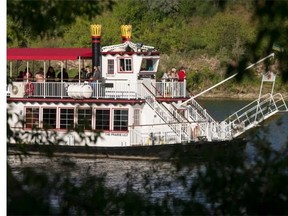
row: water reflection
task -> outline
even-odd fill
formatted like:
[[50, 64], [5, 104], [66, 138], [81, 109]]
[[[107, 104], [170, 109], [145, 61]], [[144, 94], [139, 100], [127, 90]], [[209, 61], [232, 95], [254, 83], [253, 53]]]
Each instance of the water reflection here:
[[[55, 157], [51, 159], [38, 155], [25, 158], [22, 163], [16, 156], [9, 156], [8, 161], [13, 169], [13, 173], [19, 175], [21, 171], [24, 167], [32, 167], [40, 172], [43, 172], [47, 174], [62, 173], [69, 172], [71, 176], [77, 183], [77, 179], [86, 176], [87, 170], [93, 176], [106, 176], [106, 185], [111, 188], [120, 189], [120, 192], [124, 192], [130, 185], [137, 192], [145, 194], [150, 198], [155, 200], [163, 198], [168, 194], [173, 194], [174, 197], [183, 198], [185, 199], [185, 189], [181, 183], [174, 180], [180, 175], [186, 175], [190, 183], [188, 175], [190, 175], [190, 181], [196, 173], [197, 164], [194, 171], [184, 169], [180, 172], [176, 172], [176, 167], [171, 162], [157, 161], [131, 160], [127, 160], [95, 158], [83, 158], [69, 157], [66, 162], [65, 160]], [[64, 163], [68, 165], [68, 162], [76, 166], [63, 166]]]

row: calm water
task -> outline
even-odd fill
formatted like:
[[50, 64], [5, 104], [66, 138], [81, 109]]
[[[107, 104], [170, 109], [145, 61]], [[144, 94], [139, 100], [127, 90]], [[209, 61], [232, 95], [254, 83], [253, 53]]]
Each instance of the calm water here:
[[[124, 189], [126, 184], [129, 180], [133, 182], [134, 188], [140, 192], [146, 193], [145, 189], [147, 189], [144, 184], [145, 176], [149, 174], [153, 178], [149, 185], [152, 189], [152, 193], [149, 197], [156, 198], [164, 197], [168, 193], [170, 193], [177, 197], [185, 198], [185, 190], [180, 183], [173, 181], [173, 175], [175, 168], [170, 162], [161, 162], [137, 160], [98, 159], [91, 159], [71, 158], [77, 165], [72, 172], [76, 178], [83, 175], [87, 170], [89, 166], [92, 175], [100, 175], [103, 173], [107, 173], [107, 185], [110, 187], [115, 187]], [[250, 102], [251, 101], [229, 100], [225, 101], [221, 100], [202, 100], [198, 102], [204, 106], [212, 117], [219, 121], [223, 120], [228, 116]], [[272, 133], [264, 136], [266, 136], [270, 139], [274, 146], [278, 147], [288, 140], [288, 113], [277, 116], [263, 125], [267, 126]], [[22, 165], [18, 159], [10, 156], [8, 159], [15, 173], [20, 172], [22, 166], [26, 166], [37, 167], [39, 170], [46, 171], [52, 170], [57, 171], [63, 169], [57, 164], [57, 159], [51, 160], [38, 156], [34, 156], [24, 160]], [[174, 182], [170, 185], [163, 184], [161, 185], [152, 185], [160, 179], [164, 182]], [[194, 172], [189, 172], [192, 181], [192, 179], [196, 171]], [[133, 174], [129, 176], [126, 175], [129, 171]], [[200, 165], [195, 166], [195, 171]], [[248, 146], [248, 151], [252, 151]], [[54, 202], [55, 206], [57, 206], [57, 202]], [[278, 123], [282, 120], [282, 124]]]

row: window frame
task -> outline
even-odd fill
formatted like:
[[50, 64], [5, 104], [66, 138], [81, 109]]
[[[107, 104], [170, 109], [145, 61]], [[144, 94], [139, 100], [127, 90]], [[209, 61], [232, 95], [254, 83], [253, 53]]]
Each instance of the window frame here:
[[[74, 117], [75, 115], [75, 109], [70, 107], [62, 107], [60, 108], [59, 109], [59, 129], [63, 130], [64, 129], [68, 130], [70, 129], [74, 129], [75, 127]], [[72, 113], [70, 112], [63, 113], [65, 114], [67, 118], [62, 118], [62, 112], [63, 110], [70, 111], [72, 110]], [[70, 117], [72, 116], [72, 118], [68, 118]], [[64, 126], [66, 127], [62, 127], [62, 125]], [[66, 121], [63, 123], [61, 122]], [[72, 123], [72, 127], [71, 125]]]
[[[131, 57], [119, 57], [118, 60], [118, 73], [133, 73], [133, 67], [132, 69], [133, 63], [133, 58]], [[121, 65], [123, 68], [123, 70], [121, 70]], [[129, 64], [128, 62], [129, 60]]]
[[[39, 128], [40, 126], [40, 108], [38, 107], [34, 107], [28, 106], [30, 107], [24, 107], [25, 113], [25, 117], [24, 128], [26, 129]], [[31, 118], [27, 118], [27, 116], [28, 112], [26, 111], [30, 110], [31, 108]], [[34, 110], [38, 110], [38, 112], [34, 112]], [[29, 126], [31, 125], [31, 127], [29, 127], [26, 126], [29, 124]], [[36, 115], [36, 117], [33, 116]], [[28, 122], [29, 119], [29, 123]]]
[[[55, 107], [43, 107], [41, 108], [42, 110], [42, 129], [43, 127], [44, 129], [47, 122], [48, 128], [46, 129], [53, 130], [57, 129], [57, 108]], [[51, 124], [51, 121], [53, 121], [53, 117], [52, 119], [50, 118], [52, 114], [54, 115], [54, 113], [50, 114], [52, 113], [50, 112], [48, 113], [49, 117], [48, 118], [44, 117], [46, 118], [43, 117], [48, 114], [45, 113], [46, 110], [55, 110], [55, 120], [54, 118], [55, 123]], [[48, 119], [48, 124], [47, 121], [45, 124], [46, 119]], [[50, 128], [51, 125], [55, 126]]]
[[[111, 111], [110, 109], [100, 108], [95, 108], [95, 112], [94, 127], [96, 131], [110, 131], [111, 119]], [[108, 117], [108, 118], [106, 118], [107, 119], [108, 119], [108, 127], [107, 129], [107, 125], [103, 125], [103, 124], [102, 125], [102, 126], [98, 124], [97, 123], [98, 118], [97, 115], [97, 111], [107, 111], [109, 112]], [[101, 128], [96, 128], [100, 126], [101, 126]], [[104, 119], [104, 120], [106, 119], [104, 118], [106, 117], [101, 118]], [[102, 119], [102, 123], [103, 123], [104, 122]], [[105, 115], [101, 115], [103, 116]], [[107, 120], [105, 121], [107, 122]]]
[[[77, 119], [77, 123], [76, 123], [79, 129], [82, 125], [83, 125], [83, 130], [92, 130], [93, 126], [93, 109], [90, 107], [82, 107], [77, 109], [76, 108]], [[79, 111], [84, 111], [84, 114], [82, 115], [78, 115], [80, 114]], [[90, 114], [86, 112], [89, 111], [90, 111]], [[88, 120], [88, 121], [85, 120], [89, 119]], [[83, 124], [82, 123], [83, 120]]]
[[[128, 131], [129, 115], [129, 109], [124, 109], [125, 108], [121, 109], [113, 109], [113, 124], [112, 128], [113, 131], [126, 132]], [[118, 115], [116, 115], [115, 111], [119, 111], [122, 112]], [[127, 114], [125, 115], [123, 115], [123, 111], [127, 112]], [[119, 116], [120, 119], [114, 119]], [[123, 117], [127, 117], [127, 119], [123, 119]], [[123, 127], [123, 121], [125, 125]], [[118, 127], [117, 129], [115, 128]], [[120, 123], [117, 123], [118, 122]], [[123, 128], [125, 129], [122, 129]]]
[[115, 73], [115, 68], [114, 70], [115, 64], [115, 60], [113, 59], [107, 59], [107, 74], [110, 75], [114, 75]]

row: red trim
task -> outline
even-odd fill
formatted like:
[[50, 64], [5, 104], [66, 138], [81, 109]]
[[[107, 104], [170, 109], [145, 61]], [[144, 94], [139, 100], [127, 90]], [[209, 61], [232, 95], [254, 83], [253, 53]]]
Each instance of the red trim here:
[[[84, 58], [92, 58], [92, 52], [91, 48], [7, 48], [7, 60], [75, 60], [79, 58], [79, 57]], [[110, 51], [112, 52], [102, 52], [102, 55], [115, 55], [117, 54], [122, 55], [126, 54], [128, 55], [132, 55], [134, 54], [147, 56], [160, 55], [160, 52], [156, 51], [148, 52], [116, 52]], [[92, 41], [95, 43], [100, 43], [100, 41]]]
[[149, 55], [149, 56], [156, 55], [160, 55], [160, 52], [121, 52], [117, 51], [119, 52], [113, 51], [110, 51], [106, 52], [102, 52], [102, 55], [109, 55], [107, 54], [114, 55], [118, 54], [121, 55], [125, 55], [123, 54], [131, 55], [135, 54], [140, 55], [146, 55], [144, 56]]
[[101, 103], [105, 103], [124, 104], [129, 104], [144, 103], [145, 101], [145, 99], [129, 99], [131, 100], [125, 99], [94, 99], [96, 98], [90, 99], [82, 99], [62, 98], [7, 98], [7, 102], [28, 102], [47, 103], [45, 102], [52, 103], [97, 103], [97, 104]]
[[79, 58], [79, 56], [82, 58], [92, 58], [92, 52], [91, 48], [7, 48], [7, 60], [75, 60]]
[[[104, 103], [125, 104], [127, 104], [145, 103], [145, 99], [98, 99], [92, 98], [94, 99], [84, 99], [60, 98], [7, 98], [7, 102], [28, 102], [47, 103], [45, 102], [52, 103], [97, 103], [95, 104]], [[157, 98], [157, 101], [162, 102], [167, 102], [184, 101], [188, 99], [186, 98], [166, 98], [162, 97], [164, 98]]]

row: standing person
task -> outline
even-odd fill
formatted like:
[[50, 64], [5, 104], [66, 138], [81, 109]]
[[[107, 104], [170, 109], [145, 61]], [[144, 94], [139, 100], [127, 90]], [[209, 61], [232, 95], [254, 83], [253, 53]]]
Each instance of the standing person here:
[[178, 77], [176, 68], [172, 68], [171, 73], [171, 82], [172, 80], [171, 85], [171, 93], [173, 97], [177, 95], [177, 88], [178, 90], [177, 86], [178, 84], [177, 80], [178, 82]]
[[180, 97], [184, 96], [184, 92], [186, 88], [185, 85], [184, 80], [186, 79], [186, 75], [185, 68], [182, 66], [179, 70], [177, 74], [178, 74], [178, 80], [177, 87], [178, 85], [177, 89], [179, 89], [179, 95]]
[[97, 66], [93, 66], [95, 67], [93, 69], [92, 80], [96, 81], [94, 80], [99, 80], [100, 78], [100, 72]]
[[56, 75], [55, 72], [54, 68], [51, 66], [49, 66], [47, 71], [46, 76], [48, 82], [54, 82], [55, 80]]
[[172, 68], [171, 73], [171, 77], [172, 81], [177, 81], [178, 80], [178, 76], [176, 72], [176, 68]]
[[[80, 72], [80, 77], [81, 81], [85, 81], [86, 79], [86, 69], [84, 68], [82, 68]], [[77, 75], [77, 80], [79, 77], [79, 75]]]
[[[63, 68], [63, 80], [64, 82], [68, 82], [69, 80], [69, 76], [67, 71], [66, 68]], [[60, 71], [57, 76], [57, 78], [61, 80], [61, 71]]]
[[93, 65], [93, 71], [92, 75], [90, 79], [92, 82], [93, 96], [94, 96], [98, 97], [99, 91], [99, 87], [100, 83], [99, 85], [98, 81], [100, 78], [100, 72], [99, 68], [95, 65], [94, 67]]
[[35, 75], [36, 82], [44, 82], [44, 70], [41, 66], [39, 70]]
[[23, 81], [24, 75], [24, 71], [20, 71], [18, 76], [16, 78], [17, 81]]
[[171, 75], [171, 74], [170, 70], [166, 70], [163, 75], [162, 77], [162, 81], [170, 81]]
[[86, 81], [89, 81], [92, 76], [92, 71], [90, 70], [90, 66], [86, 66], [85, 70], [86, 74]]
[[179, 82], [183, 82], [186, 78], [186, 75], [185, 68], [182, 66], [178, 72], [178, 80]]
[[30, 81], [34, 80], [33, 79], [33, 75], [31, 71], [29, 69], [31, 68], [25, 68], [23, 79], [25, 81], [29, 80]]
[[169, 97], [171, 92], [169, 91], [171, 91], [170, 84], [172, 76], [171, 77], [171, 72], [170, 70], [166, 70], [162, 77], [162, 83], [163, 81], [162, 85], [163, 87], [164, 95]]

